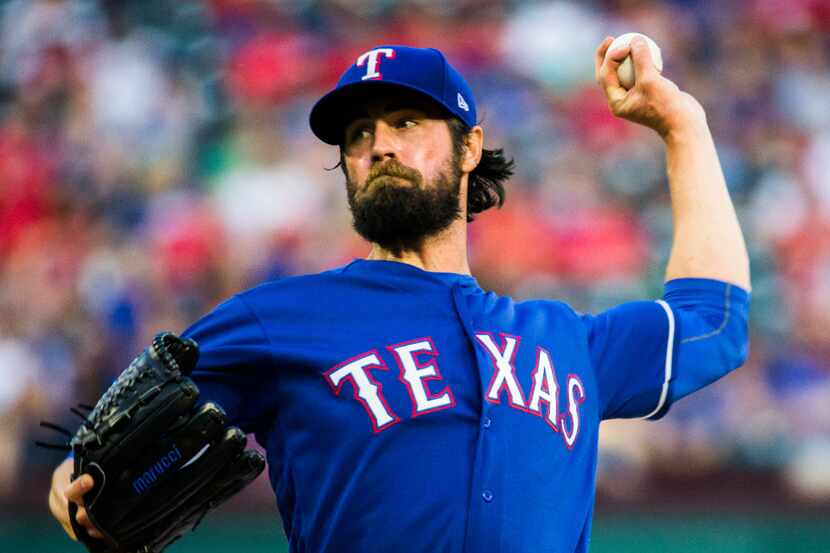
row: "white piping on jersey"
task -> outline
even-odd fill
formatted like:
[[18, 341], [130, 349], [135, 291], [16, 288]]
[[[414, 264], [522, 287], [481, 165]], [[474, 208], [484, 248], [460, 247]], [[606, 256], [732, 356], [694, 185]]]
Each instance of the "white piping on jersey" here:
[[659, 401], [656, 407], [653, 411], [641, 418], [647, 419], [657, 414], [664, 406], [668, 395], [669, 385], [672, 374], [673, 344], [674, 340], [674, 332], [675, 322], [673, 312], [666, 302], [662, 300], [655, 300], [663, 308], [667, 315], [668, 319], [668, 336], [665, 363], [665, 377]]

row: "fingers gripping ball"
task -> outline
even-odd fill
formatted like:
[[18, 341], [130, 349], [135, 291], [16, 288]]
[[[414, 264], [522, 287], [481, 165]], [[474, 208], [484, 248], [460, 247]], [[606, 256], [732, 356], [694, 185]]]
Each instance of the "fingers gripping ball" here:
[[199, 390], [189, 377], [198, 359], [198, 344], [169, 333], [157, 335], [150, 347], [135, 359], [101, 398], [71, 442], [75, 462], [73, 480], [83, 474], [90, 474], [96, 484], [83, 496], [87, 517], [103, 534], [104, 540], [92, 539], [76, 519], [77, 506], [70, 502], [70, 517], [75, 534], [93, 553], [157, 553], [188, 530], [194, 529], [203, 516], [240, 490], [262, 472], [266, 463], [259, 453], [245, 449], [245, 434], [237, 428], [228, 426], [224, 411], [214, 403], [197, 404]]
[[[627, 46], [636, 37], [640, 37], [644, 39], [648, 45], [652, 60], [658, 72], [662, 72], [663, 67], [663, 63], [661, 51], [657, 44], [649, 37], [640, 33], [636, 33], [632, 32], [623, 34], [616, 38], [608, 47], [607, 52], [611, 52], [621, 47]], [[619, 80], [621, 86], [626, 89], [631, 89], [635, 83], [635, 73], [634, 64], [631, 55], [628, 55], [617, 69], [617, 73]]]

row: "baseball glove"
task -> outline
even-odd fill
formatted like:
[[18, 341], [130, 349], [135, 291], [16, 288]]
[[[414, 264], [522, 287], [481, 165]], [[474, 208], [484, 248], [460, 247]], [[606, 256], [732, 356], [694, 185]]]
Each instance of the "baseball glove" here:
[[86, 472], [93, 477], [96, 486], [83, 497], [90, 520], [105, 536], [103, 540], [91, 538], [76, 520], [77, 506], [70, 502], [70, 518], [77, 537], [92, 553], [158, 553], [188, 530], [195, 529], [204, 515], [241, 490], [262, 472], [266, 462], [258, 452], [245, 450], [246, 438], [241, 429], [226, 426], [226, 416], [220, 406], [209, 402], [197, 407], [199, 389], [188, 376], [198, 360], [198, 346], [194, 340], [180, 338], [170, 332], [155, 336], [151, 346], [138, 356], [101, 397], [70, 442], [74, 457], [73, 480]]

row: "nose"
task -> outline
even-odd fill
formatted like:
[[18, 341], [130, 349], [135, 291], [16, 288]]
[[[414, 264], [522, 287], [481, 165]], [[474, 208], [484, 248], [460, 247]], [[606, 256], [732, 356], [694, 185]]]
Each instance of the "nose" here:
[[397, 143], [394, 131], [388, 124], [381, 120], [376, 122], [373, 135], [372, 152], [372, 163], [382, 162], [388, 159], [397, 159]]

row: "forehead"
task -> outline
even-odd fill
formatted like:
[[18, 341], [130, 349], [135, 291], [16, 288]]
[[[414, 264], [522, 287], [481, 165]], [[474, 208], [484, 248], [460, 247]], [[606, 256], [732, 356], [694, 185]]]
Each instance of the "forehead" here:
[[384, 88], [373, 93], [369, 89], [363, 94], [357, 95], [349, 102], [349, 106], [344, 110], [343, 117], [344, 127], [359, 119], [372, 119], [381, 117], [387, 114], [403, 110], [412, 110], [420, 112], [430, 118], [445, 119], [449, 116], [437, 103], [424, 95], [410, 90], [392, 87]]

